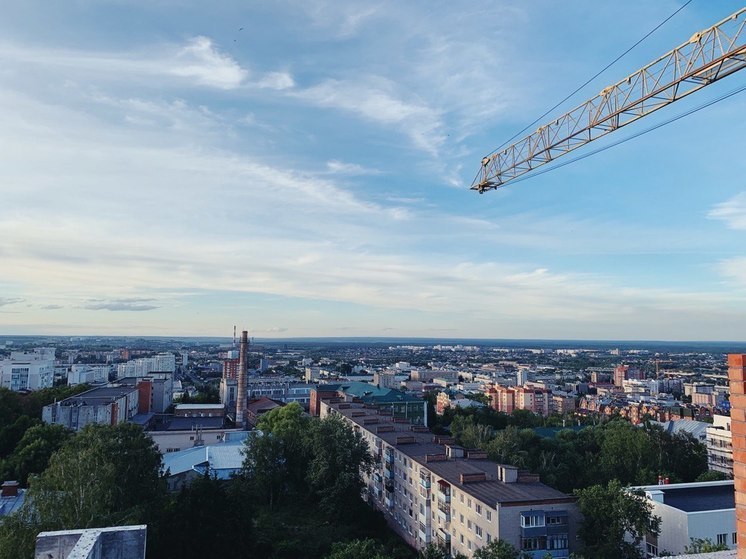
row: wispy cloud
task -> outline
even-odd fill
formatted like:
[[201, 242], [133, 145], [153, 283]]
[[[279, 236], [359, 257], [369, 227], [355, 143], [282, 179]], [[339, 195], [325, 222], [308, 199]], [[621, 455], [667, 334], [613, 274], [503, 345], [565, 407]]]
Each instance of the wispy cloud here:
[[120, 298], [122, 299], [100, 300], [91, 300], [82, 307], [87, 310], [129, 311], [148, 311], [158, 309], [160, 306], [145, 303], [155, 300], [150, 298]]
[[347, 163], [336, 160], [331, 160], [327, 162], [327, 169], [330, 173], [334, 174], [355, 176], [368, 175], [378, 175], [382, 172], [376, 169], [367, 168], [355, 163]]
[[41, 309], [46, 310], [58, 310], [64, 308], [64, 306], [56, 304], [51, 304], [47, 305], [41, 306]]
[[0, 44], [0, 59], [4, 59], [11, 66], [19, 62], [25, 65], [31, 64], [62, 72], [69, 79], [90, 77], [98, 82], [107, 81], [128, 82], [145, 79], [155, 83], [173, 82], [177, 85], [188, 85], [225, 90], [232, 90], [245, 86], [281, 90], [295, 85], [292, 76], [285, 71], [272, 71], [257, 75], [218, 47], [209, 37], [197, 36], [180, 45], [172, 44], [153, 45], [140, 50], [104, 52], [77, 50], [30, 48], [7, 44]]
[[738, 230], [746, 230], [746, 192], [741, 192], [725, 202], [717, 204], [708, 212], [707, 216], [711, 219], [719, 220], [724, 222], [728, 228]]
[[354, 114], [368, 121], [383, 125], [396, 127], [398, 131], [408, 136], [416, 147], [432, 155], [436, 155], [445, 138], [442, 122], [438, 111], [430, 107], [421, 99], [407, 98], [397, 91], [397, 87], [390, 79], [374, 76], [368, 76], [360, 79], [352, 80], [329, 79], [307, 88], [295, 90], [290, 94], [294, 97], [319, 107], [330, 108]]
[[11, 305], [19, 303], [24, 302], [25, 299], [21, 298], [16, 298], [0, 297], [0, 307], [5, 306]]

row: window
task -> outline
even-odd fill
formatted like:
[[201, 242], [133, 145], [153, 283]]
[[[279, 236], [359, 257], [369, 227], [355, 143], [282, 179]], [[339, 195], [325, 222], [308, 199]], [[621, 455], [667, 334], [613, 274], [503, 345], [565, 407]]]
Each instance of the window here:
[[737, 532], [733, 532], [735, 533], [732, 533], [732, 541], [733, 545], [736, 545], [737, 543]]
[[491, 512], [488, 508], [486, 511], [486, 517], [489, 522], [491, 519]]
[[525, 528], [528, 527], [541, 527], [545, 526], [545, 519], [543, 515], [533, 515], [530, 514], [526, 515], [521, 515], [521, 527]]
[[464, 523], [464, 519], [463, 514], [461, 514], [459, 515], [460, 519], [460, 523], [462, 524]]
[[464, 498], [463, 494], [460, 494], [460, 502], [462, 503], [464, 502]]
[[561, 516], [547, 516], [546, 519], [546, 525], [550, 526], [551, 525], [565, 525], [567, 522], [567, 517]]
[[650, 543], [646, 543], [646, 549], [648, 556], [653, 557], [657, 557], [658, 555], [658, 547]]
[[467, 504], [468, 508], [471, 508], [471, 501], [470, 497], [467, 501]]
[[482, 513], [482, 508], [480, 504], [476, 504], [475, 502], [475, 509], [477, 513], [477, 514], [481, 515]]
[[723, 544], [727, 544], [727, 534], [725, 533], [721, 534], [717, 534], [717, 544], [721, 545]]
[[463, 534], [460, 534], [460, 541], [462, 545], [464, 542], [464, 538]]
[[487, 543], [490, 543], [492, 541], [492, 537], [489, 533], [486, 535], [486, 539]]
[[474, 528], [476, 535], [480, 538], [484, 537], [483, 536], [483, 532], [481, 527], [477, 525], [476, 524]]
[[470, 531], [472, 528], [472, 524], [471, 520], [467, 520], [467, 527]]
[[468, 546], [467, 546], [470, 551], [472, 548], [472, 541], [470, 540], [467, 541]]

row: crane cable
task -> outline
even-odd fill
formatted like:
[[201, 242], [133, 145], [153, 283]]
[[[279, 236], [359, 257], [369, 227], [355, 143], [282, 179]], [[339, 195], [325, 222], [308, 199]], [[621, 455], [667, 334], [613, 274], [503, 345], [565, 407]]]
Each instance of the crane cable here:
[[549, 167], [510, 181], [512, 185], [523, 181], [549, 172], [589, 157], [658, 129], [699, 111], [716, 104], [746, 90], [746, 84], [740, 87], [678, 115], [634, 134], [566, 161], [553, 165]]
[[[611, 67], [644, 41], [656, 31], [676, 15], [690, 4], [693, 0], [687, 0], [684, 4], [657, 25], [630, 47], [585, 82], [543, 114], [529, 124], [487, 155], [487, 157], [497, 152], [540, 121], [576, 94]], [[480, 173], [478, 171], [473, 181], [475, 182]]]

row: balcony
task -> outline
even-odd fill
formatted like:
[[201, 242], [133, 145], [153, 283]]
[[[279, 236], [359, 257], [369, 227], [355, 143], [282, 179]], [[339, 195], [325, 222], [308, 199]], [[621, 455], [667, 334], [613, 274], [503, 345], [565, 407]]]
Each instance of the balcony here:
[[391, 494], [394, 490], [394, 482], [390, 480], [386, 480], [384, 483], [385, 490]]
[[424, 488], [429, 489], [431, 486], [431, 479], [429, 474], [425, 474], [421, 472], [420, 475], [420, 485]]
[[451, 498], [450, 493], [446, 494], [440, 491], [438, 493], [438, 500], [443, 503], [449, 503], [451, 502]]
[[395, 472], [391, 469], [387, 469], [384, 474], [384, 476], [386, 479], [393, 480], [395, 476], [394, 473]]
[[385, 462], [388, 464], [393, 464], [394, 462], [394, 455], [393, 451], [387, 450], [385, 453]]
[[440, 508], [438, 510], [438, 516], [441, 521], [445, 523], [449, 523], [451, 517], [450, 513], [450, 509], [449, 507], [446, 511]]
[[381, 473], [377, 472], [376, 471], [373, 475], [374, 482], [378, 484], [380, 484], [382, 481], [382, 477]]
[[422, 524], [420, 524], [419, 527], [419, 533], [418, 533], [420, 540], [426, 544], [430, 542], [430, 532], [428, 528]]

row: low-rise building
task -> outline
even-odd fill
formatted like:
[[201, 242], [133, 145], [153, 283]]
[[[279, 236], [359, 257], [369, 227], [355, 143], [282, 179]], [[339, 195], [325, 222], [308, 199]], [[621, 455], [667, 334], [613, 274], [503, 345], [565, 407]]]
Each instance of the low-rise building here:
[[541, 559], [549, 555], [554, 558], [567, 558], [576, 546], [580, 515], [575, 498], [542, 484], [537, 476], [508, 465], [497, 464], [488, 460], [485, 452], [466, 450], [455, 445], [451, 438], [434, 436], [423, 425], [414, 425], [370, 404], [321, 400], [321, 416], [337, 414], [346, 420], [367, 442], [375, 460], [373, 472], [365, 475], [368, 503], [383, 512], [388, 524], [408, 543], [420, 551], [432, 542], [444, 547], [452, 556], [461, 553], [470, 558], [480, 548], [497, 539], [503, 539], [525, 552], [533, 559]]
[[244, 459], [244, 440], [233, 440], [222, 443], [216, 444], [208, 444], [166, 454], [163, 459], [163, 471], [166, 475], [168, 488], [172, 491], [177, 491], [189, 484], [197, 478], [207, 475], [217, 479], [227, 480], [241, 472]]
[[691, 544], [692, 539], [708, 539], [714, 543], [727, 545], [731, 549], [735, 548], [737, 539], [736, 530], [735, 497], [734, 481], [721, 481], [657, 485], [634, 487], [629, 489], [642, 491], [644, 496], [652, 507], [651, 513], [661, 519], [660, 532], [658, 536], [647, 535], [643, 543], [647, 557], [657, 557], [663, 553], [676, 554], [685, 553], [685, 547]]
[[326, 399], [333, 401], [361, 402], [391, 414], [393, 417], [409, 421], [421, 425], [428, 425], [426, 401], [398, 390], [382, 389], [366, 383], [356, 382], [348, 382], [346, 383], [322, 384], [311, 391], [311, 397], [310, 414], [316, 416], [320, 415], [322, 401]]
[[42, 532], [37, 535], [35, 547], [35, 559], [105, 559], [112, 558], [145, 559], [147, 525], [135, 525], [48, 532]]

